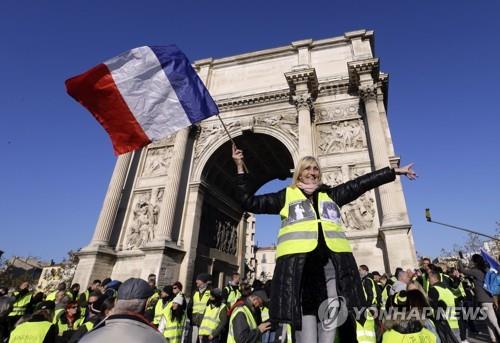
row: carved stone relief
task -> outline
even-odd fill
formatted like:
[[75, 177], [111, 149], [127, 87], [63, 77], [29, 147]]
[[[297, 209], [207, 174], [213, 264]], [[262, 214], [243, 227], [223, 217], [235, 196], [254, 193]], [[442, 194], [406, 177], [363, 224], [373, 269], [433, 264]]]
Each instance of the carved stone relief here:
[[298, 132], [297, 117], [296, 113], [275, 113], [255, 117], [255, 126], [270, 126], [276, 128], [295, 139], [298, 139]]
[[126, 250], [136, 249], [141, 247], [146, 243], [155, 240], [155, 231], [157, 226], [160, 209], [160, 205], [163, 199], [164, 189], [160, 187], [160, 189], [151, 190], [135, 194], [132, 203], [132, 209], [129, 215], [128, 227], [127, 231], [128, 233], [125, 246]]
[[337, 123], [319, 125], [317, 128], [319, 136], [319, 142], [318, 146], [320, 153], [324, 154], [333, 153], [340, 153], [365, 149], [367, 147], [364, 126], [362, 120], [348, 120], [350, 121], [335, 122]]
[[367, 192], [353, 202], [350, 203], [343, 206], [341, 210], [342, 219], [346, 229], [358, 231], [370, 229], [372, 228], [375, 217], [375, 204], [372, 192]]
[[355, 117], [359, 117], [359, 103], [346, 103], [348, 104], [329, 105], [331, 106], [318, 105], [315, 109], [316, 117], [318, 122], [335, 121]]
[[226, 219], [216, 219], [215, 226], [216, 224], [216, 243], [215, 247], [219, 250], [228, 254], [235, 255], [237, 250], [237, 224], [233, 221]]
[[328, 185], [331, 186], [335, 186], [340, 184], [343, 183], [343, 178], [341, 168], [334, 168], [336, 169], [326, 171], [322, 173], [323, 182]]
[[149, 148], [146, 156], [142, 176], [150, 177], [155, 176], [160, 176], [167, 175], [173, 151], [173, 146], [162, 146], [164, 147]]
[[[200, 132], [198, 137], [194, 154], [194, 158], [196, 161], [200, 157], [202, 152], [208, 147], [209, 147], [222, 137], [224, 135], [226, 135], [226, 133], [220, 122], [213, 122], [200, 126]], [[239, 121], [233, 121], [231, 122], [225, 121], [225, 125], [229, 132], [236, 129], [241, 126]]]

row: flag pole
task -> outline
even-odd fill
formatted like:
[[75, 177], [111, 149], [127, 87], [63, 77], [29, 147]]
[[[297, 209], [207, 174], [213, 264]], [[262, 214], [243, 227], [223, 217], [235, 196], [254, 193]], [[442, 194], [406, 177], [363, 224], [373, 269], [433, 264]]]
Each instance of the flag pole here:
[[[226, 133], [229, 138], [229, 139], [234, 146], [237, 147], [236, 144], [230, 134], [225, 124], [219, 114], [216, 114], [216, 115], [219, 119]], [[244, 161], [243, 162], [243, 167], [245, 172], [249, 174], [248, 169]]]

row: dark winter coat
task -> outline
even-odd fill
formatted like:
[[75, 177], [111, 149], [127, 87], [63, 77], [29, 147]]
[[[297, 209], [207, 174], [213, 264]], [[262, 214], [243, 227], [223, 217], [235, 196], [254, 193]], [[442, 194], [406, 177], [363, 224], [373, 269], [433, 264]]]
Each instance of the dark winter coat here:
[[[327, 298], [323, 267], [330, 258], [336, 270], [337, 286], [338, 295], [345, 298], [349, 309], [366, 306], [356, 261], [351, 253], [339, 253], [331, 252], [326, 246], [320, 224], [319, 226], [318, 245], [314, 251], [307, 253], [301, 253], [282, 256], [277, 259], [272, 283], [271, 296], [270, 316], [273, 321], [291, 323], [296, 330], [300, 330], [302, 314], [316, 314], [321, 302]], [[340, 207], [355, 200], [364, 193], [376, 187], [395, 180], [395, 169], [385, 168], [362, 176], [353, 180], [334, 187], [323, 185], [313, 194], [314, 209], [318, 212], [318, 192], [325, 192]], [[250, 192], [250, 181], [247, 174], [239, 174], [236, 180], [237, 197], [245, 211], [260, 214], [279, 214], [285, 203], [286, 189], [273, 193], [256, 196]], [[350, 333], [355, 335], [355, 323], [347, 323]]]

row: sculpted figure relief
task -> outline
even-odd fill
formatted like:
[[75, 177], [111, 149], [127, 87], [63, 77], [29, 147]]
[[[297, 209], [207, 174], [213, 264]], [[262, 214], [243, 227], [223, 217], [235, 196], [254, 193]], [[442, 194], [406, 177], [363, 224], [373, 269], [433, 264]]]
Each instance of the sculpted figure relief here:
[[261, 126], [271, 126], [277, 128], [296, 139], [298, 139], [298, 131], [297, 118], [295, 113], [284, 113], [282, 114], [275, 114], [260, 116], [256, 118], [256, 125]]
[[168, 146], [170, 147], [165, 147], [149, 149], [147, 153], [144, 170], [143, 171], [143, 176], [154, 176], [167, 175], [169, 166], [172, 155], [173, 146]]
[[337, 153], [358, 150], [365, 148], [366, 146], [364, 138], [364, 126], [361, 120], [354, 120], [350, 121], [346, 121], [334, 123], [330, 125], [322, 125], [318, 127], [319, 141], [318, 147], [321, 153]]
[[[201, 126], [201, 131], [197, 140], [194, 156], [195, 159], [198, 159], [205, 148], [210, 146], [214, 144], [220, 137], [226, 134], [220, 122], [212, 122]], [[225, 124], [229, 132], [240, 126], [240, 121], [231, 121], [233, 122], [224, 121]]]
[[146, 243], [155, 239], [155, 229], [158, 223], [158, 217], [160, 209], [159, 203], [161, 203], [163, 196], [163, 189], [158, 189], [155, 195], [155, 199], [151, 201], [151, 192], [144, 193], [140, 195], [132, 211], [132, 221], [129, 227], [127, 241], [125, 247], [128, 250], [134, 249], [142, 247]]
[[228, 254], [232, 254], [232, 255], [236, 254], [237, 246], [237, 229], [236, 225], [229, 220], [223, 220], [217, 219], [215, 224], [217, 232], [216, 237], [216, 249], [217, 249]]
[[326, 184], [330, 186], [335, 186], [339, 184], [343, 183], [343, 181], [342, 172], [340, 168], [331, 171], [327, 171], [323, 173], [323, 178]]
[[331, 106], [320, 106], [316, 109], [317, 117], [317, 121], [321, 122], [326, 121], [333, 121], [353, 117], [359, 116], [359, 108], [357, 103], [350, 103], [346, 104], [343, 104]]
[[342, 217], [344, 224], [347, 229], [354, 230], [364, 230], [372, 228], [373, 223], [375, 216], [375, 211], [374, 200], [370, 191], [364, 194], [353, 202], [342, 208]]

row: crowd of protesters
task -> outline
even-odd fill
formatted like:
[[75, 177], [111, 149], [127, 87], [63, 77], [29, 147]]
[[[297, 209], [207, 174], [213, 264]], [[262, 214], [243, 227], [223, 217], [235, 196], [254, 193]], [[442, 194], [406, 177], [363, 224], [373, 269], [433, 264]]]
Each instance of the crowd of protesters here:
[[[29, 283], [24, 282], [15, 290], [0, 288], [0, 336], [3, 342], [65, 343], [80, 342], [86, 343], [107, 342], [114, 339], [118, 342], [218, 343], [293, 342], [300, 341], [291, 326], [284, 334], [278, 334], [275, 325], [269, 316], [270, 282], [263, 284], [257, 280], [250, 285], [242, 280], [237, 272], [233, 274], [229, 283], [223, 288], [212, 288], [210, 274], [201, 274], [196, 276], [194, 292], [187, 297], [183, 294], [183, 286], [179, 281], [158, 290], [154, 273], [146, 280], [132, 278], [122, 282], [109, 279], [95, 280], [83, 291], [77, 283], [68, 288], [65, 283], [61, 283], [56, 290], [47, 294], [31, 292]], [[360, 265], [359, 270], [367, 306], [356, 312], [356, 336], [359, 343], [394, 342], [468, 342], [468, 338], [478, 333], [476, 326], [478, 317], [486, 322], [491, 341], [495, 343], [500, 331], [496, 315], [497, 299], [493, 297], [483, 288], [484, 276], [488, 267], [480, 255], [473, 255], [469, 266], [462, 262], [451, 268], [431, 263], [431, 259], [423, 258], [418, 269], [396, 269], [393, 275], [371, 271], [367, 265]], [[463, 315], [463, 313], [477, 313], [476, 317]], [[478, 308], [483, 312], [467, 311]]]

